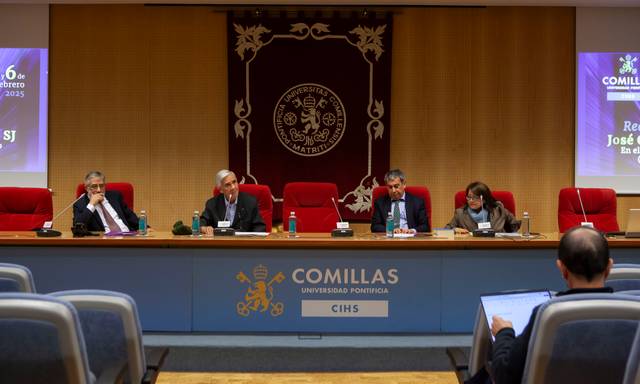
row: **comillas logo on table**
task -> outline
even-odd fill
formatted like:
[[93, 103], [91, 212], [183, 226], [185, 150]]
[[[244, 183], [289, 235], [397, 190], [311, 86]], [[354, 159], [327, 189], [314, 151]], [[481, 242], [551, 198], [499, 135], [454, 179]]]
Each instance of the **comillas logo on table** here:
[[[292, 273], [291, 280], [300, 287], [301, 301], [301, 317], [389, 317], [388, 298], [391, 288], [400, 282], [397, 268], [380, 269], [356, 268], [295, 268]], [[323, 299], [316, 299], [321, 295]]]
[[[295, 292], [293, 296], [300, 299], [301, 317], [389, 317], [389, 301], [391, 291], [400, 281], [398, 268], [308, 267], [293, 267], [290, 276]], [[245, 286], [243, 300], [236, 303], [236, 313], [244, 317], [265, 314], [275, 317], [282, 315], [285, 309], [285, 303], [277, 300], [276, 287], [286, 279], [285, 274], [281, 271], [270, 277], [267, 266], [259, 264], [252, 268], [252, 280], [242, 271], [238, 272], [235, 277], [238, 282]], [[292, 297], [289, 284], [284, 292], [288, 299]]]
[[247, 317], [253, 313], [258, 312], [263, 313], [268, 311], [271, 316], [276, 317], [282, 315], [284, 311], [284, 304], [281, 302], [275, 302], [274, 289], [274, 284], [279, 284], [285, 280], [285, 276], [282, 272], [278, 272], [273, 278], [269, 279], [269, 272], [266, 266], [259, 264], [253, 268], [252, 274], [253, 280], [248, 277], [243, 271], [237, 272], [236, 278], [239, 282], [248, 284], [244, 297], [244, 301], [241, 301], [236, 304], [236, 311], [240, 316]]

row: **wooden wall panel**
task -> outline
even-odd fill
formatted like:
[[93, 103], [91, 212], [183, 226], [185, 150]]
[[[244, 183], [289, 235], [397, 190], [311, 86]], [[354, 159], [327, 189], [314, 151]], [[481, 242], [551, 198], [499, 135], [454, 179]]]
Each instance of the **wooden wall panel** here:
[[[391, 124], [391, 164], [406, 171], [410, 184], [425, 184], [432, 190], [434, 226], [443, 226], [453, 214], [453, 194], [474, 180], [483, 180], [495, 189], [513, 190], [520, 215], [525, 208], [531, 213], [534, 231], [556, 231], [557, 190], [573, 183], [574, 98], [574, 9], [555, 7], [492, 7], [488, 8], [399, 8], [394, 16]], [[76, 186], [89, 169], [102, 169], [111, 181], [132, 181], [136, 191], [136, 209], [147, 209], [152, 226], [167, 230], [177, 219], [188, 220], [194, 209], [202, 209], [211, 191], [215, 171], [228, 165], [227, 118], [226, 15], [208, 7], [159, 7], [139, 5], [51, 5], [50, 108], [50, 185], [54, 190], [54, 209], [59, 210], [71, 201]], [[620, 198], [619, 211], [623, 225], [627, 207], [640, 205], [639, 198]], [[67, 229], [72, 218], [69, 212], [57, 222], [56, 228]]]

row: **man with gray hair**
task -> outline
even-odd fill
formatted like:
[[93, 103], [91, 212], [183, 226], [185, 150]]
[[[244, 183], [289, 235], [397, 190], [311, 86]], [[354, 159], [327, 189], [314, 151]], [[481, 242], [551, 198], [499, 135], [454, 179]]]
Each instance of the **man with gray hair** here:
[[391, 213], [394, 220], [394, 233], [405, 233], [430, 232], [429, 222], [426, 211], [425, 203], [423, 199], [405, 192], [406, 180], [404, 173], [397, 168], [386, 173], [384, 181], [388, 189], [388, 194], [377, 199], [374, 204], [374, 210], [371, 221], [371, 232], [385, 232], [388, 213]]
[[206, 202], [205, 207], [200, 219], [201, 225], [201, 232], [208, 235], [212, 235], [214, 228], [220, 227], [221, 222], [229, 222], [229, 226], [239, 231], [254, 232], [265, 232], [266, 226], [259, 212], [257, 200], [254, 196], [239, 191], [239, 186], [236, 175], [233, 172], [226, 169], [222, 169], [216, 175], [215, 180], [216, 186], [221, 193]]
[[105, 175], [98, 171], [91, 171], [85, 176], [84, 183], [86, 193], [80, 199], [74, 203], [73, 210], [73, 224], [83, 223], [89, 231], [103, 231], [106, 233], [134, 231], [138, 229], [138, 217], [125, 203], [121, 194], [119, 191], [106, 191]]

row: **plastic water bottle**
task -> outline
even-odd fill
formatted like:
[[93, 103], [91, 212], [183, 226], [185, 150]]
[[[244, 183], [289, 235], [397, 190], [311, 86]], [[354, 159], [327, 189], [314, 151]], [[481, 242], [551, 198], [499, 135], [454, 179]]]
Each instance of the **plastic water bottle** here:
[[393, 237], [394, 229], [395, 225], [393, 217], [392, 212], [390, 211], [386, 220], [386, 237], [391, 238]]
[[289, 229], [289, 237], [294, 237], [296, 236], [297, 228], [297, 219], [294, 211], [291, 211], [288, 219]]
[[192, 222], [192, 236], [200, 236], [200, 218], [199, 211], [195, 210], [193, 215]]
[[530, 219], [529, 214], [526, 210], [524, 213], [523, 211], [523, 217], [521, 225], [521, 232], [523, 237], [529, 237], [531, 236], [530, 229]]
[[147, 218], [146, 211], [141, 209], [140, 214], [140, 215], [138, 219], [139, 223], [138, 232], [139, 235], [146, 235], [147, 233]]

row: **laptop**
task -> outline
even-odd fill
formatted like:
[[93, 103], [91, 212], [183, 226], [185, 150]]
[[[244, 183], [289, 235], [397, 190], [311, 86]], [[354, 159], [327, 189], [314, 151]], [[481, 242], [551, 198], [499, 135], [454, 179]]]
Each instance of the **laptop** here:
[[629, 209], [628, 219], [627, 222], [625, 236], [627, 238], [640, 238], [640, 209]]
[[[547, 301], [551, 298], [551, 293], [547, 290], [521, 290], [517, 291], [501, 292], [484, 294], [480, 297], [488, 327], [491, 328], [492, 316], [497, 315], [512, 322], [516, 336], [520, 335], [528, 323], [532, 312], [535, 307]], [[492, 341], [495, 341], [495, 337], [491, 335]]]

